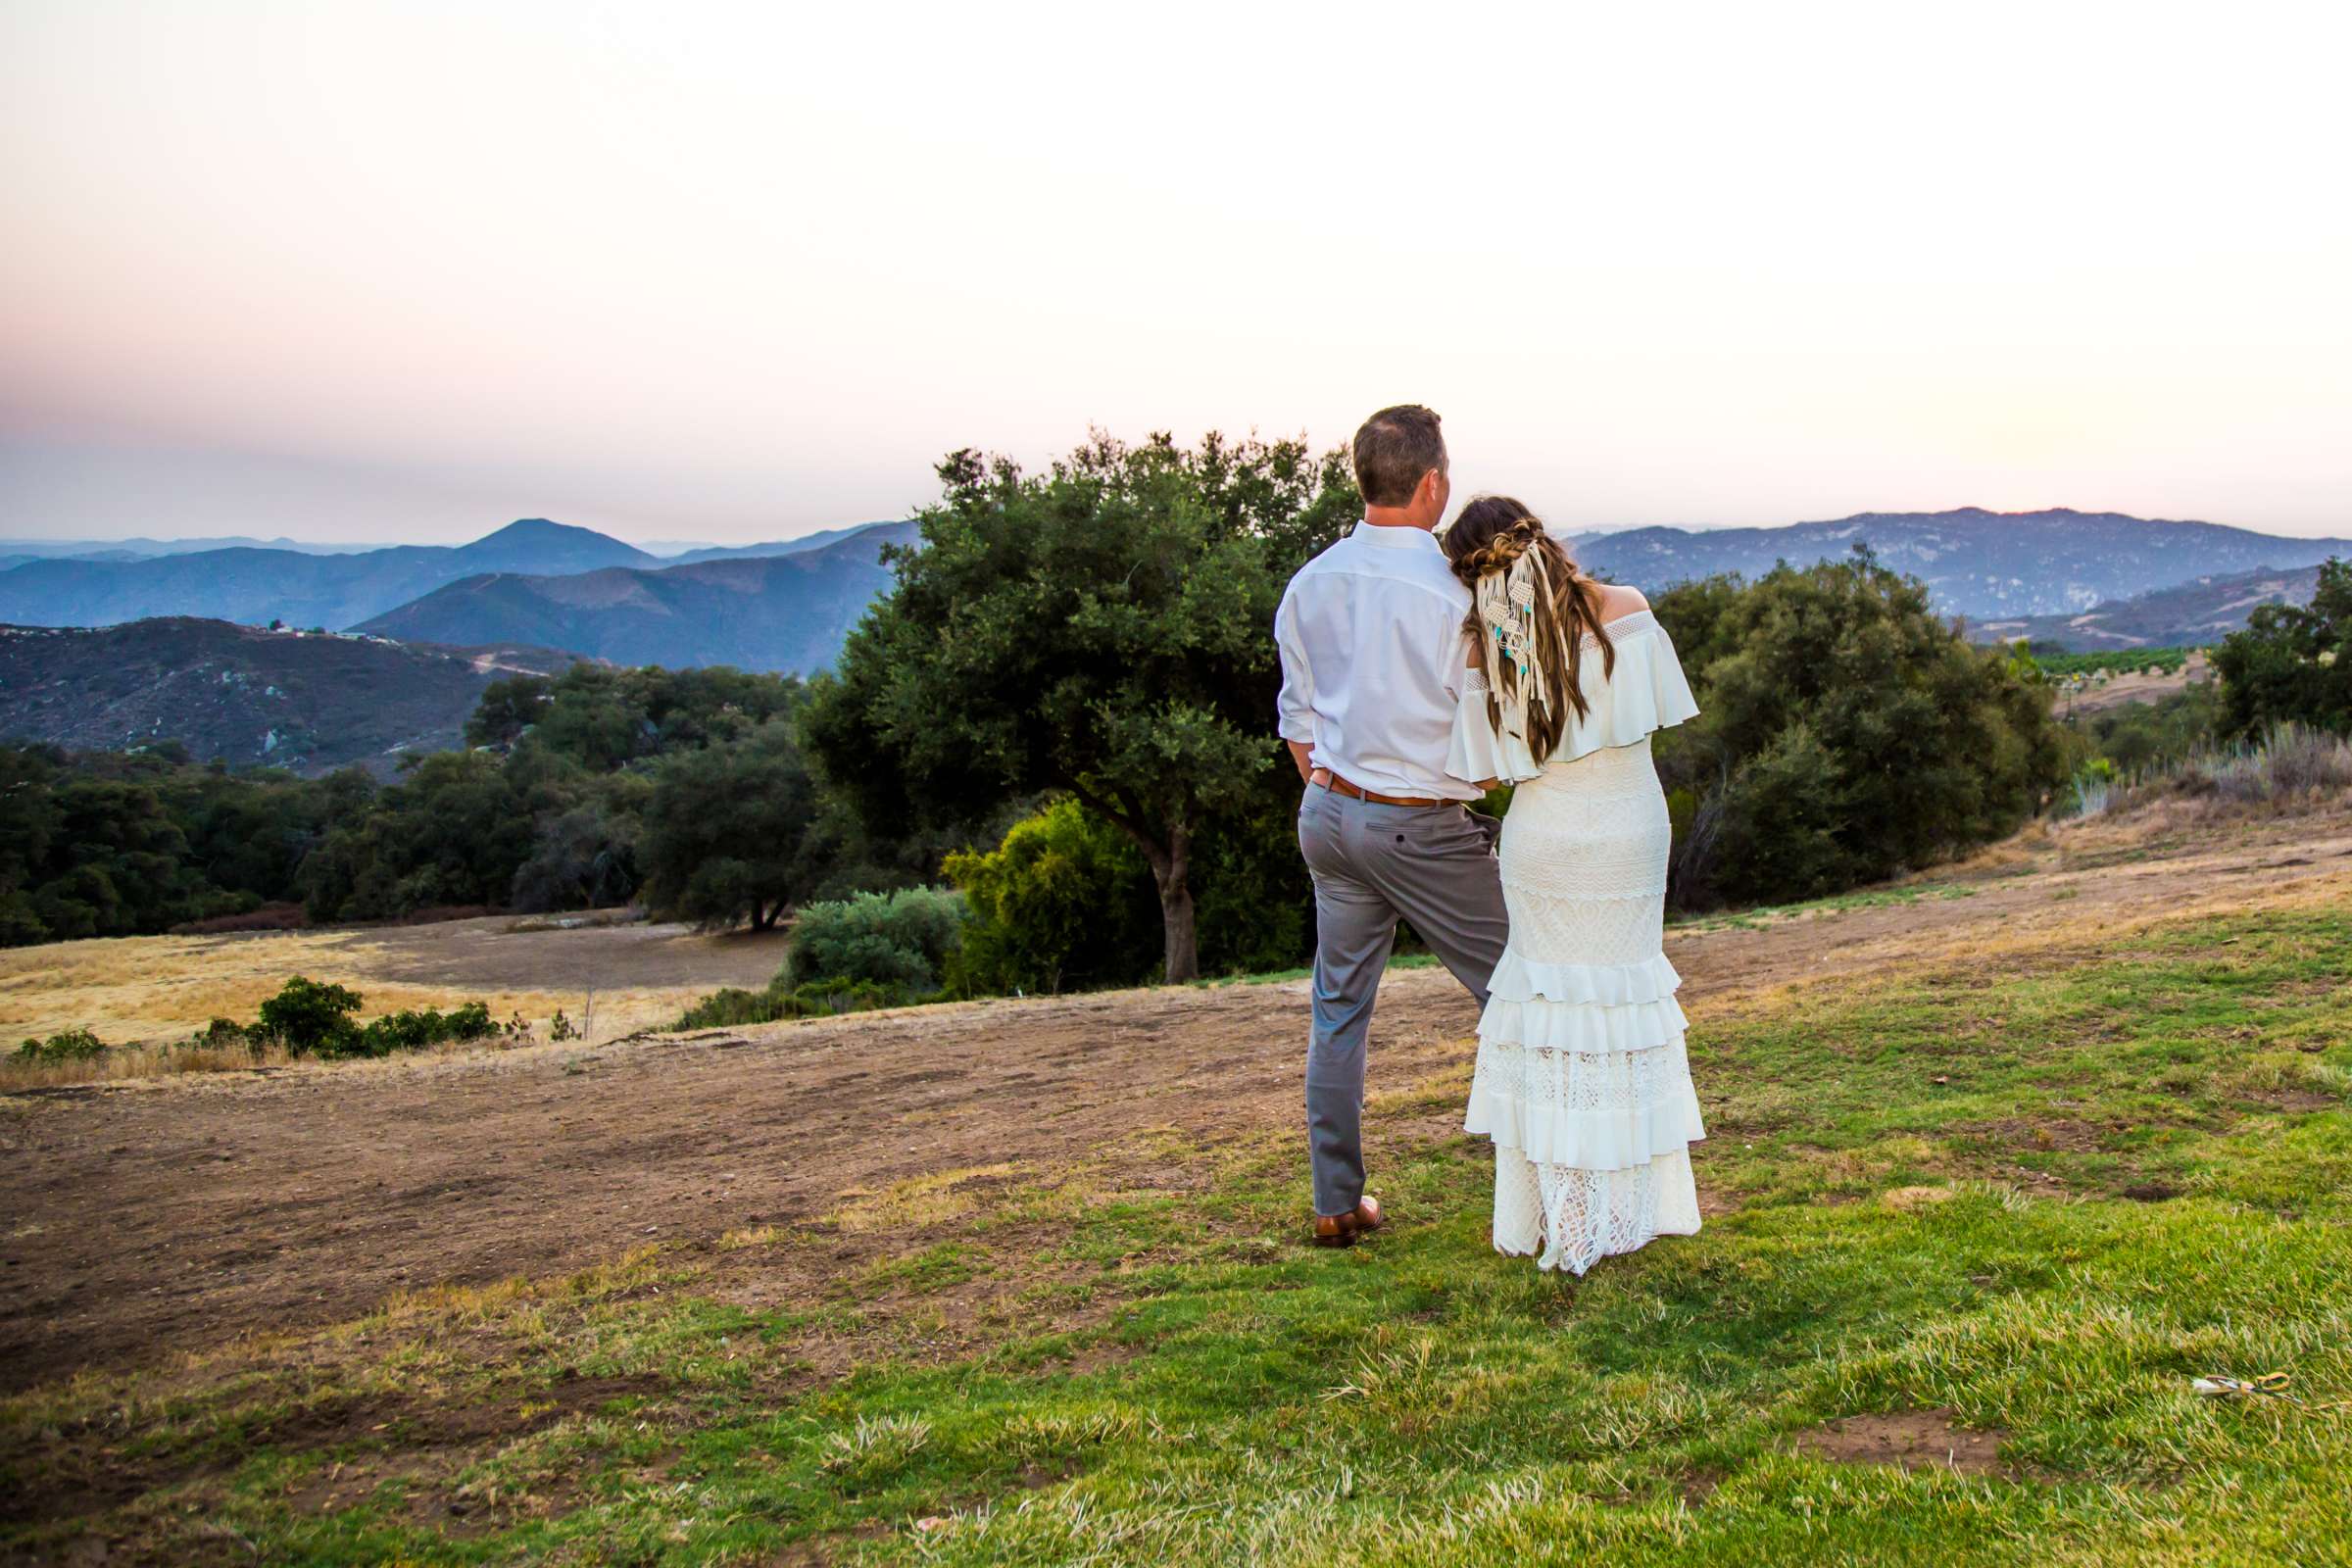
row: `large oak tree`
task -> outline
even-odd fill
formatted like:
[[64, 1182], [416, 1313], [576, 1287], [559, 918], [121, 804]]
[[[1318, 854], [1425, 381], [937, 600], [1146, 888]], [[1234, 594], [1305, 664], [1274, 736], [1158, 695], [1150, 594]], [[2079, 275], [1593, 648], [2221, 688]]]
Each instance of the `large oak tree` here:
[[1101, 432], [1042, 474], [965, 449], [941, 464], [942, 501], [920, 514], [921, 544], [896, 553], [897, 584], [850, 636], [834, 675], [815, 684], [805, 730], [823, 768], [878, 831], [902, 831], [916, 817], [975, 819], [1012, 799], [1064, 792], [1131, 839], [1152, 870], [1163, 916], [1165, 974], [1173, 981], [1198, 975], [1193, 852], [1203, 823], [1225, 804], [1263, 788], [1280, 753], [1274, 732], [1279, 666], [1270, 625], [1289, 574], [1356, 517], [1361, 505], [1340, 453], [1315, 458], [1299, 440], [1229, 442], [1213, 434], [1188, 450], [1162, 433], [1131, 446]]

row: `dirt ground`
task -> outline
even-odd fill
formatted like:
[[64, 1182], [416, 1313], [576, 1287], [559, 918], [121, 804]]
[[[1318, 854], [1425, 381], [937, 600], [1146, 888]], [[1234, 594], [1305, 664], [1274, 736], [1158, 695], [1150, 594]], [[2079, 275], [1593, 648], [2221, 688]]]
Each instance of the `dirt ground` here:
[[[0, 1247], [0, 1386], [15, 1390], [82, 1368], [128, 1365], [220, 1343], [256, 1326], [294, 1328], [356, 1317], [407, 1289], [578, 1270], [650, 1241], [712, 1240], [739, 1227], [806, 1222], [842, 1209], [845, 1196], [944, 1173], [1064, 1158], [1148, 1131], [1200, 1146], [1297, 1120], [1306, 1018], [1305, 983], [1278, 982], [985, 1003], [639, 1040], [140, 1082], [0, 1096], [0, 1144], [10, 1172]], [[2352, 894], [2352, 814], [2247, 825], [2089, 824], [2011, 842], [1910, 890], [1802, 916], [1712, 921], [1668, 935], [1694, 1022], [1788, 983], [1922, 959], [2026, 949], [2127, 921], [2335, 881]], [[1442, 970], [1392, 972], [1374, 1024], [1374, 1089], [1402, 1090], [1468, 1062], [1472, 1004]], [[774, 956], [639, 926], [576, 945], [579, 980], [656, 987], [689, 954], [699, 985], [765, 977]], [[365, 934], [381, 975], [490, 988], [529, 937], [437, 928]]]

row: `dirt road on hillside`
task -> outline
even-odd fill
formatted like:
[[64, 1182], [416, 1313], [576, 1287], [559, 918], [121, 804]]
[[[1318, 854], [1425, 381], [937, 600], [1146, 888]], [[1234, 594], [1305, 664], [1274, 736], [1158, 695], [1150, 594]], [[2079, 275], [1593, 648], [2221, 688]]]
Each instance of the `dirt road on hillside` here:
[[[360, 1315], [404, 1289], [578, 1269], [649, 1241], [710, 1239], [738, 1226], [807, 1222], [840, 1207], [841, 1195], [938, 1172], [1064, 1158], [1159, 1128], [1196, 1147], [1298, 1120], [1306, 1009], [1303, 981], [981, 1004], [597, 1046], [301, 1069], [0, 1098], [0, 1141], [8, 1170], [5, 1240], [0, 1242], [0, 1386], [13, 1390], [83, 1367], [123, 1364], [219, 1343], [257, 1327], [299, 1327]], [[1902, 901], [1670, 935], [1693, 1019], [1781, 984], [2017, 944], [2352, 875], [2352, 822], [2340, 815], [2149, 844], [2093, 826], [2050, 844], [2003, 847]], [[1374, 1035], [1374, 1090], [1401, 1090], [1467, 1061], [1473, 1006], [1442, 970], [1396, 971], [1384, 986]]]

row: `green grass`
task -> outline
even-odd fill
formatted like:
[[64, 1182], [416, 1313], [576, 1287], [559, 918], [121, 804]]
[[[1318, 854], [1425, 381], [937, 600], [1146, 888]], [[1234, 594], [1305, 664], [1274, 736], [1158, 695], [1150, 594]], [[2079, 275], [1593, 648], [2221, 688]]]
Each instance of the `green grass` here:
[[1669, 916], [1668, 926], [1674, 930], [1697, 933], [1731, 929], [1760, 929], [1777, 922], [1812, 915], [1863, 908], [1906, 906], [1926, 900], [1948, 901], [1975, 897], [1977, 887], [1946, 882], [1922, 882], [1895, 886], [1885, 886], [1786, 905], [1754, 906], [1704, 914]]
[[[756, 1233], [710, 1259], [653, 1250], [577, 1280], [424, 1298], [328, 1336], [260, 1350], [165, 1386], [100, 1378], [8, 1403], [1, 1492], [145, 1466], [160, 1489], [99, 1515], [101, 1527], [159, 1552], [242, 1561], [1492, 1564], [2318, 1564], [2352, 1562], [2352, 915], [2323, 906], [2168, 924], [1693, 1007], [1692, 1060], [1713, 1132], [1695, 1161], [1719, 1213], [1698, 1238], [1663, 1240], [1575, 1281], [1494, 1255], [1485, 1236], [1490, 1161], [1482, 1143], [1429, 1130], [1459, 1102], [1459, 1081], [1424, 1086], [1375, 1104], [1374, 1177], [1397, 1223], [1352, 1252], [1299, 1246], [1306, 1192], [1295, 1134], [1262, 1128], [1215, 1158], [1168, 1146], [1147, 1152], [1154, 1169], [1189, 1154], [1210, 1179], [1200, 1192], [1120, 1192], [1115, 1178], [1142, 1157], [1043, 1173], [901, 1253], [835, 1267], [827, 1234]], [[1968, 1476], [1832, 1462], [1798, 1451], [1796, 1435], [1834, 1417], [1939, 1407], [2002, 1436], [2003, 1475]], [[2301, 1402], [2215, 1403], [2191, 1395], [2194, 1376], [2289, 1371]], [[729, 1300], [745, 1271], [807, 1286], [783, 1305]], [[299, 1506], [340, 1463], [365, 1489], [338, 1507]], [[20, 1546], [58, 1546], [78, 1525], [18, 1528]]]

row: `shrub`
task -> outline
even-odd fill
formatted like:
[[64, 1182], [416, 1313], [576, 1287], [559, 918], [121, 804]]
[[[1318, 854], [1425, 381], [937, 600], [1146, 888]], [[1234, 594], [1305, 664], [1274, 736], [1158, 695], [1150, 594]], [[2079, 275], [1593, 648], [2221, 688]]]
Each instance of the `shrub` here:
[[771, 1021], [786, 1015], [779, 1010], [783, 993], [773, 988], [763, 991], [730, 987], [711, 994], [690, 1007], [682, 1014], [673, 1027], [680, 1030], [703, 1029]]
[[996, 851], [949, 856], [943, 868], [968, 902], [973, 915], [952, 973], [957, 989], [968, 994], [1002, 994], [1133, 983], [1149, 975], [1161, 958], [1160, 915], [1152, 881], [1139, 854], [1116, 829], [1083, 809], [1075, 800], [1064, 800], [1011, 827]]
[[470, 1041], [488, 1037], [498, 1032], [499, 1027], [491, 1017], [483, 1001], [475, 1001], [461, 1004], [443, 1017], [448, 1039], [460, 1041]]
[[1896, 575], [1860, 549], [1850, 559], [1797, 569], [1784, 564], [1751, 584], [1722, 577], [1679, 586], [1655, 596], [1655, 612], [1674, 637], [1702, 710], [1698, 720], [1659, 736], [1655, 755], [1670, 803], [1688, 791], [1677, 824], [1713, 827], [1713, 842], [1677, 856], [1670, 897], [1684, 907], [1723, 901], [1774, 903], [1818, 896], [1916, 867], [2013, 830], [2065, 776], [2066, 737], [2050, 717], [2050, 689], [2035, 662], [2007, 651], [1971, 648], [1931, 609], [1924, 584]]
[[2352, 732], [2352, 563], [2332, 559], [2320, 567], [2314, 597], [2307, 607], [2265, 605], [2252, 611], [2246, 628], [2226, 638], [2212, 661], [2223, 685], [2223, 730], [2229, 738], [2249, 738], [2282, 723], [2298, 723], [2339, 733]]
[[343, 1055], [360, 1050], [360, 1032], [350, 1018], [363, 1003], [360, 995], [340, 985], [317, 983], [299, 975], [290, 979], [277, 995], [265, 1001], [259, 1008], [259, 1031], [297, 1054]]
[[781, 980], [791, 988], [824, 980], [865, 981], [919, 993], [933, 990], [960, 943], [968, 913], [963, 897], [953, 889], [914, 889], [863, 894], [842, 901], [805, 906], [793, 931], [793, 945]]
[[2235, 804], [2250, 805], [2352, 786], [2352, 745], [2341, 738], [2289, 723], [2277, 726], [2253, 743], [2230, 748], [2197, 764], [2218, 797]]
[[2115, 779], [2113, 769], [2097, 759], [2077, 777], [2071, 803], [2081, 815], [2132, 811], [2164, 800], [2196, 801], [2202, 809], [2235, 813], [2297, 808], [2305, 803], [2352, 789], [2352, 739], [2284, 723], [2252, 740], [2207, 747], [2185, 758], [2160, 764], [2126, 783]]
[[44, 1040], [25, 1038], [15, 1054], [20, 1060], [40, 1063], [89, 1060], [103, 1054], [109, 1048], [88, 1028], [77, 1028], [57, 1033]]
[[381, 1056], [400, 1051], [417, 1050], [445, 1043], [475, 1040], [498, 1032], [483, 1003], [475, 1001], [444, 1013], [432, 1008], [395, 1011], [372, 1021], [361, 1030], [356, 1054]]
[[2123, 777], [2178, 764], [2214, 746], [2222, 708], [2217, 683], [2204, 680], [2150, 704], [2128, 704], [2075, 720], [2072, 727], [2086, 740], [2096, 758], [2111, 762]]
[[724, 1027], [906, 1005], [936, 1000], [934, 995], [916, 993], [904, 986], [860, 980], [831, 979], [789, 988], [780, 981], [759, 992], [736, 988], [722, 989], [689, 1008], [672, 1027], [683, 1030]]

